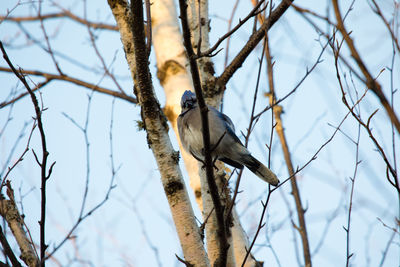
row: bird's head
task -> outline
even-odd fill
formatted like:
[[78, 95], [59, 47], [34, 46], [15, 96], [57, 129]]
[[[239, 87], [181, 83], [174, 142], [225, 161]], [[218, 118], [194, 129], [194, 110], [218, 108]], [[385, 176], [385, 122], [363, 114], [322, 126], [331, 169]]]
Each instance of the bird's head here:
[[188, 90], [186, 90], [182, 96], [181, 101], [181, 106], [182, 110], [187, 110], [193, 108], [197, 105], [197, 102], [196, 95], [192, 92]]

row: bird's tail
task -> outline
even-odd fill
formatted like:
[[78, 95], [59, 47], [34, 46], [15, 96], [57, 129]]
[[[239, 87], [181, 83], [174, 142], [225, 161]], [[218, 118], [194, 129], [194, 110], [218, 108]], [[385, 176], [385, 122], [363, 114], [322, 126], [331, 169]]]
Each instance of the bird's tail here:
[[279, 185], [279, 180], [275, 174], [268, 168], [255, 158], [249, 154], [244, 157], [243, 158], [243, 163], [246, 167], [260, 178], [265, 181], [275, 186]]

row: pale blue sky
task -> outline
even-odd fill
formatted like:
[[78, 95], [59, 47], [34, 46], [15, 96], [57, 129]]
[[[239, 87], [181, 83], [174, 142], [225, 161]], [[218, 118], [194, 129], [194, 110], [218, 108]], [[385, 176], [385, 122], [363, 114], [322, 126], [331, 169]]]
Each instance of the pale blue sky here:
[[[54, 256], [65, 266], [86, 266], [83, 262], [69, 262], [70, 258], [78, 257], [92, 262], [94, 266], [158, 266], [157, 256], [163, 266], [180, 266], [174, 256], [181, 252], [154, 158], [146, 143], [145, 132], [137, 130], [136, 121], [140, 119], [139, 107], [116, 99], [112, 132], [115, 166], [120, 168], [115, 178], [116, 186], [106, 204], [80, 225], [76, 231], [76, 243], [69, 242]], [[48, 184], [48, 201], [47, 240], [51, 248], [60, 242], [77, 218], [82, 200], [86, 178], [86, 153], [83, 133], [62, 114], [65, 113], [81, 125], [85, 123], [89, 91], [71, 84], [55, 81], [41, 91], [45, 108], [44, 122], [50, 156], [49, 161], [57, 161]], [[348, 178], [353, 175], [355, 163], [355, 145], [339, 132], [334, 139], [298, 177], [304, 206], [308, 208], [306, 215], [312, 252], [318, 245], [328, 218], [337, 211], [330, 224], [323, 245], [313, 258], [314, 266], [332, 266], [345, 265], [346, 236], [343, 226], [347, 224], [347, 208], [351, 183]], [[355, 252], [351, 262], [356, 266], [378, 266], [392, 232], [383, 226], [377, 217], [390, 226], [394, 226], [394, 216], [398, 216], [398, 202], [393, 187], [389, 186], [385, 176], [385, 166], [365, 132], [362, 129], [360, 156], [361, 164], [357, 173], [351, 229], [351, 252]], [[322, 57], [323, 61], [294, 94], [282, 103], [284, 109], [283, 122], [295, 167], [302, 166], [331, 135], [334, 130], [329, 124], [337, 126], [347, 112], [342, 102], [329, 47]], [[282, 97], [294, 87], [319, 56], [321, 47], [317, 34], [294, 10], [289, 10], [270, 32], [271, 46], [275, 62], [275, 84], [278, 97]], [[111, 178], [110, 147], [109, 133], [113, 98], [95, 93], [92, 97], [88, 129], [90, 148], [89, 190], [86, 211], [103, 199]], [[262, 231], [254, 249], [257, 259], [265, 261], [270, 266], [294, 266], [298, 264], [293, 243], [293, 231], [285, 202], [295, 211], [288, 182], [272, 196], [268, 212], [267, 229]], [[77, 66], [59, 56], [56, 57], [65, 73], [96, 84], [100, 82], [101, 75], [94, 75], [89, 69], [101, 70], [101, 65], [90, 45], [86, 28], [69, 20], [52, 20], [44, 23], [50, 36], [57, 35], [51, 42], [54, 49], [80, 61], [85, 66]], [[380, 22], [363, 1], [356, 1], [347, 24], [372, 73], [376, 76], [382, 68], [390, 64], [392, 50], [387, 33]], [[246, 132], [261, 51], [259, 47], [228, 84], [224, 100], [224, 111], [235, 124], [237, 133]], [[40, 207], [39, 181], [40, 171], [29, 151], [24, 160], [10, 176], [17, 198], [22, 200], [26, 220], [35, 241], [39, 240], [38, 224]], [[4, 22], [0, 24], [0, 38], [7, 44], [17, 33], [21, 34], [7, 51], [14, 64], [27, 70], [34, 69], [55, 73], [55, 68], [50, 58], [37, 46], [26, 47], [26, 41], [16, 24]], [[259, 200], [265, 200], [267, 186], [250, 172], [245, 170], [237, 206], [248, 235], [253, 238], [262, 207]], [[29, 123], [12, 157], [11, 164], [24, 149], [34, 113], [30, 98], [24, 98], [13, 105], [12, 118], [0, 140], [0, 160], [2, 168], [24, 123]], [[94, 31], [98, 34], [97, 44], [108, 65], [116, 56], [111, 69], [120, 78], [120, 84], [130, 94], [133, 86], [118, 33]], [[391, 133], [386, 114], [374, 96], [369, 92], [361, 108], [365, 118], [379, 107], [373, 123], [374, 132], [390, 152]], [[234, 1], [210, 1], [211, 44], [225, 31]], [[260, 119], [249, 145], [254, 155], [265, 163], [267, 159], [264, 144], [269, 140], [272, 114], [268, 113]], [[88, 1], [88, 16], [90, 20], [115, 23], [106, 1]], [[288, 176], [277, 136], [273, 140], [272, 168], [282, 180]], [[0, 72], [0, 102], [4, 101], [13, 87], [21, 92], [25, 91], [14, 77]], [[235, 34], [231, 41], [230, 60], [248, 39], [248, 31], [252, 29], [251, 22]], [[383, 266], [399, 266], [399, 238], [396, 234]], [[295, 1], [300, 5], [325, 14], [325, 1]], [[262, 95], [267, 85], [264, 67], [256, 110], [261, 110], [269, 102]], [[14, 16], [35, 14], [30, 2], [23, 2], [10, 14]], [[350, 116], [343, 125], [342, 131], [355, 140], [358, 128]], [[152, 55], [150, 65], [157, 95], [163, 106], [164, 96], [155, 73], [155, 59]], [[82, 1], [63, 1], [63, 6], [83, 17]], [[43, 40], [39, 23], [25, 23], [24, 27], [38, 39]], [[378, 79], [389, 97], [390, 72], [385, 70]], [[235, 21], [245, 16], [250, 8], [248, 1], [240, 1]], [[223, 70], [224, 50], [213, 59], [217, 75]], [[40, 154], [39, 135], [35, 132], [30, 146]], [[0, 127], [5, 123], [10, 107], [0, 109]], [[399, 86], [399, 58], [397, 54], [394, 79], [395, 87]], [[58, 11], [46, 0], [43, 5], [43, 14]], [[15, 5], [14, 1], [6, 0], [0, 8], [1, 14]], [[276, 262], [265, 238], [267, 233], [281, 265]], [[110, 79], [103, 79], [100, 84], [107, 88], [115, 88]], [[364, 87], [354, 78], [356, 86], [360, 93], [364, 91]], [[171, 141], [178, 150], [175, 137], [171, 130]], [[201, 216], [196, 206], [195, 213], [201, 221]], [[340, 1], [346, 7], [351, 1]], [[50, 260], [48, 266], [58, 266]], [[31, 77], [36, 83], [42, 79]], [[192, 190], [187, 186], [192, 199]]]

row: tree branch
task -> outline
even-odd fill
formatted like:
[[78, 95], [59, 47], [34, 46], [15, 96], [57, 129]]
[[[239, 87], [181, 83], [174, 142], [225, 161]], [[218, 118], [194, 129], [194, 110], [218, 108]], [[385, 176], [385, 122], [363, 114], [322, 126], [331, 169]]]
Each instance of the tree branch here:
[[223, 90], [226, 85], [235, 72], [240, 68], [248, 56], [263, 38], [265, 34], [265, 31], [268, 31], [290, 6], [294, 0], [282, 0], [282, 1], [265, 21], [261, 27], [257, 31], [252, 34], [246, 44], [241, 50], [227, 67], [224, 71], [217, 79], [216, 85], [218, 91]]
[[[269, 40], [268, 33], [266, 30], [265, 37], [265, 49], [264, 49], [266, 57], [269, 87], [270, 90], [269, 95], [270, 101], [270, 105], [273, 106], [272, 110], [275, 118], [276, 124], [275, 129], [279, 138], [282, 148], [289, 175], [294, 177], [290, 180], [292, 189], [292, 195], [294, 199], [296, 207], [299, 224], [298, 230], [300, 234], [302, 242], [303, 248], [303, 253], [305, 266], [310, 267], [312, 266], [309, 241], [307, 233], [307, 227], [305, 219], [305, 211], [303, 207], [295, 173], [287, 140], [284, 130], [281, 114], [284, 112], [282, 106], [276, 105], [276, 97], [273, 74], [273, 66], [271, 53], [269, 45]], [[259, 18], [262, 21], [261, 15]]]
[[[77, 85], [90, 89], [99, 93], [106, 94], [118, 98], [125, 100], [131, 103], [137, 104], [137, 99], [133, 97], [120, 92], [109, 89], [90, 83], [84, 81], [71, 76], [55, 74], [40, 71], [32, 70], [19, 70], [24, 75], [42, 76], [47, 80], [43, 83], [39, 83], [36, 87], [32, 89], [32, 93], [36, 91], [40, 88], [52, 81], [55, 80], [70, 82]], [[15, 102], [29, 94], [28, 92], [23, 93], [11, 100], [0, 103], [0, 109], [10, 104]], [[0, 71], [7, 72], [13, 72], [11, 68], [0, 67]]]
[[52, 19], [63, 18], [67, 18], [72, 19], [72, 20], [95, 29], [102, 29], [114, 31], [118, 31], [118, 26], [101, 23], [97, 23], [86, 20], [80, 17], [65, 9], [63, 9], [63, 12], [53, 13], [37, 16], [15, 17], [4, 16], [0, 16], [0, 21], [24, 22], [34, 22], [42, 20]]
[[[259, 14], [259, 12], [260, 12], [265, 9], [265, 7], [259, 11], [258, 10], [263, 3], [265, 1], [263, 0], [256, 4], [256, 5], [251, 11], [243, 20], [239, 19], [239, 23], [232, 29], [218, 39], [218, 40], [212, 47], [205, 51], [198, 53], [197, 57], [212, 56], [213, 52], [217, 49], [222, 42], [229, 37], [235, 32], [242, 26], [251, 18]], [[198, 48], [200, 47], [199, 45]]]
[[45, 252], [48, 246], [45, 243], [45, 231], [46, 209], [46, 182], [50, 177], [52, 168], [55, 163], [54, 161], [47, 172], [47, 160], [49, 153], [47, 150], [46, 139], [42, 121], [42, 110], [39, 106], [39, 104], [35, 95], [28, 84], [25, 78], [22, 74], [17, 71], [11, 62], [5, 50], [1, 41], [0, 42], [0, 48], [3, 54], [3, 57], [14, 73], [20, 80], [23, 83], [30, 95], [35, 109], [37, 123], [40, 134], [41, 141], [42, 147], [42, 159], [40, 163], [41, 171], [41, 218], [39, 222], [40, 228], [40, 263], [41, 267], [45, 267]]
[[352, 58], [353, 57], [364, 76], [366, 80], [366, 86], [371, 89], [378, 98], [385, 109], [391, 121], [394, 125], [398, 133], [400, 134], [400, 122], [398, 118], [383, 92], [381, 86], [372, 75], [371, 75], [361, 57], [356, 49], [353, 41], [348, 33], [345, 28], [337, 0], [332, 0], [333, 5], [337, 22], [337, 28], [341, 33], [351, 53]]
[[203, 138], [205, 162], [206, 174], [208, 184], [215, 210], [218, 225], [219, 247], [219, 256], [213, 266], [221, 266], [225, 267], [227, 262], [227, 254], [229, 246], [227, 239], [227, 230], [224, 221], [224, 208], [221, 203], [217, 185], [214, 178], [213, 167], [211, 156], [210, 137], [208, 119], [208, 109], [203, 96], [202, 92], [200, 76], [196, 60], [196, 56], [193, 50], [191, 39], [191, 35], [188, 22], [187, 13], [187, 5], [185, 0], [179, 0], [180, 14], [184, 43], [189, 62], [194, 88], [199, 106], [201, 118]]

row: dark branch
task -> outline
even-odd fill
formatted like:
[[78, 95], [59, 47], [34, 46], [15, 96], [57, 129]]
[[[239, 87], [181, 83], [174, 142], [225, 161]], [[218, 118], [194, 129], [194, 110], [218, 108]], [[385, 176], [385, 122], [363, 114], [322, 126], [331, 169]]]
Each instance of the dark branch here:
[[268, 31], [275, 23], [284, 13], [289, 7], [294, 0], [283, 0], [271, 14], [264, 22], [260, 29], [253, 33], [246, 44], [232, 61], [218, 78], [216, 83], [218, 90], [222, 90], [233, 75], [242, 65], [248, 56], [254, 49], [263, 38], [265, 35], [265, 31]]
[[[260, 7], [263, 4], [264, 0], [258, 3], [253, 9], [243, 20], [239, 20], [239, 23], [231, 30], [218, 39], [218, 41], [214, 44], [215, 45], [206, 51], [197, 54], [198, 57], [208, 56], [211, 56], [213, 53], [219, 46], [224, 40], [228, 38], [242, 26], [251, 18], [257, 15], [260, 11], [257, 11]], [[266, 6], [261, 10], [262, 12], [266, 7]], [[200, 49], [200, 45], [198, 45], [199, 50]]]
[[179, 0], [180, 12], [180, 16], [182, 28], [185, 49], [188, 57], [190, 68], [193, 84], [199, 106], [202, 124], [204, 150], [206, 173], [207, 181], [214, 206], [216, 215], [218, 228], [217, 227], [219, 242], [219, 256], [215, 262], [215, 266], [225, 267], [227, 260], [227, 254], [229, 246], [227, 239], [227, 233], [224, 221], [224, 207], [222, 206], [217, 186], [214, 178], [212, 158], [211, 157], [211, 151], [208, 118], [208, 108], [206, 104], [202, 93], [201, 82], [195, 55], [191, 42], [191, 35], [187, 15], [187, 5], [185, 0]]
[[371, 74], [367, 68], [356, 48], [353, 41], [344, 26], [342, 16], [340, 12], [339, 5], [337, 0], [332, 0], [333, 5], [337, 22], [337, 28], [341, 33], [350, 51], [351, 55], [357, 64], [359, 68], [365, 77], [366, 81], [366, 86], [371, 89], [371, 90], [378, 98], [382, 105], [385, 109], [391, 121], [394, 125], [398, 133], [400, 134], [400, 121], [396, 114], [394, 110], [390, 105], [385, 95], [384, 94], [381, 86]]
[[8, 56], [5, 50], [1, 41], [0, 42], [0, 48], [3, 54], [3, 57], [13, 72], [20, 80], [24, 85], [31, 97], [35, 110], [37, 123], [40, 134], [41, 141], [42, 147], [42, 160], [39, 164], [41, 168], [41, 218], [39, 222], [40, 228], [40, 263], [41, 267], [45, 267], [45, 253], [47, 246], [45, 243], [45, 230], [46, 208], [46, 183], [48, 178], [46, 165], [49, 153], [47, 150], [46, 139], [42, 121], [42, 110], [39, 106], [38, 100], [30, 87], [22, 73], [18, 72], [13, 65]]
[[10, 260], [12, 264], [13, 267], [20, 267], [22, 266], [16, 257], [5, 236], [3, 232], [3, 230], [1, 226], [0, 227], [0, 242], [5, 252], [5, 253]]

